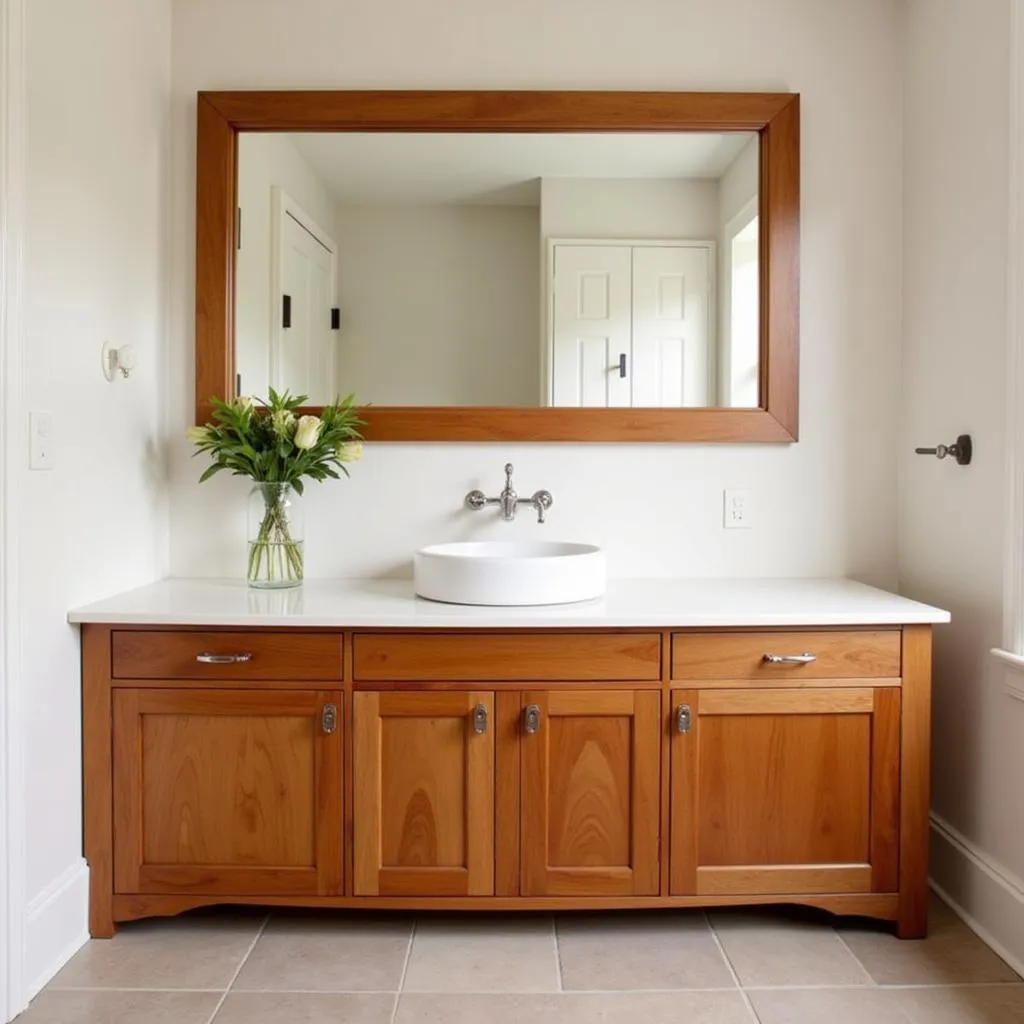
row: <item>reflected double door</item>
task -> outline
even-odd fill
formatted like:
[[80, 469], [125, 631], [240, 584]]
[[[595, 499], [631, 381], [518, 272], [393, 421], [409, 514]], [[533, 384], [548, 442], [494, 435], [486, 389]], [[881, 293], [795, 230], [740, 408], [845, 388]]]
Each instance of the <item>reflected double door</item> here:
[[552, 248], [552, 305], [550, 402], [556, 407], [699, 407], [709, 405], [712, 369], [710, 327], [713, 256], [711, 243], [672, 243], [643, 245], [558, 243]]

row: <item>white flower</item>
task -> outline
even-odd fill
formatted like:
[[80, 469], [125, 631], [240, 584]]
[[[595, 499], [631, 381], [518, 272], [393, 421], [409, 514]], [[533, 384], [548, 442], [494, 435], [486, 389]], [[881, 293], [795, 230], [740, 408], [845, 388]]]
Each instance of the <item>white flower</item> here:
[[295, 427], [295, 416], [290, 410], [284, 409], [280, 409], [272, 414], [272, 425], [275, 433], [282, 438], [289, 438]]
[[322, 425], [318, 416], [305, 415], [298, 419], [294, 440], [294, 444], [298, 449], [309, 450], [316, 445]]
[[254, 400], [252, 396], [244, 395], [235, 397], [233, 404], [238, 411], [248, 412], [254, 408]]
[[350, 442], [339, 445], [336, 451], [336, 458], [342, 462], [348, 462], [357, 461], [361, 459], [363, 455], [363, 446], [361, 442]]
[[208, 428], [205, 426], [194, 426], [188, 426], [185, 432], [186, 439], [193, 444], [200, 444], [208, 439]]

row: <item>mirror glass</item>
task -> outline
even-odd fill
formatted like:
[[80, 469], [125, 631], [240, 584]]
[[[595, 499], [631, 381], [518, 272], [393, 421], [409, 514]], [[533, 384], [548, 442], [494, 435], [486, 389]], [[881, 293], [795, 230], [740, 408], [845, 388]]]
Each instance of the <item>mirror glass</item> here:
[[235, 309], [237, 393], [265, 394], [269, 386], [307, 395], [315, 405], [355, 391], [361, 403], [388, 406], [758, 407], [759, 402], [759, 138], [757, 133], [243, 133], [239, 134], [239, 250], [236, 263]]

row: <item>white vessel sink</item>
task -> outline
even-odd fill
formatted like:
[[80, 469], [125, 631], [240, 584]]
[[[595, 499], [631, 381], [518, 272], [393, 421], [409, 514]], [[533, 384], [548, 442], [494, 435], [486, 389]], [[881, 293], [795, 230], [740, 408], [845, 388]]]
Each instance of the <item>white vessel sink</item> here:
[[600, 548], [593, 545], [563, 542], [464, 542], [433, 545], [419, 550], [414, 556], [414, 582], [417, 595], [436, 601], [471, 605], [512, 606], [558, 604], [587, 600], [602, 596], [606, 588], [605, 556]]

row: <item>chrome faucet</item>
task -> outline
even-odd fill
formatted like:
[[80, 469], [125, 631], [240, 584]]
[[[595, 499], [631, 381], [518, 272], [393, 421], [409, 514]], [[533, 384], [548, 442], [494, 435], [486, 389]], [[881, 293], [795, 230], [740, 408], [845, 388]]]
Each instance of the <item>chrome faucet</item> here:
[[538, 490], [529, 498], [520, 498], [512, 485], [513, 464], [505, 464], [506, 479], [504, 488], [498, 498], [488, 498], [479, 490], [472, 490], [465, 497], [465, 507], [474, 510], [480, 510], [488, 506], [500, 505], [502, 520], [514, 521], [518, 505], [530, 505], [537, 511], [538, 523], [545, 523], [545, 513], [553, 504], [553, 497], [548, 490]]

